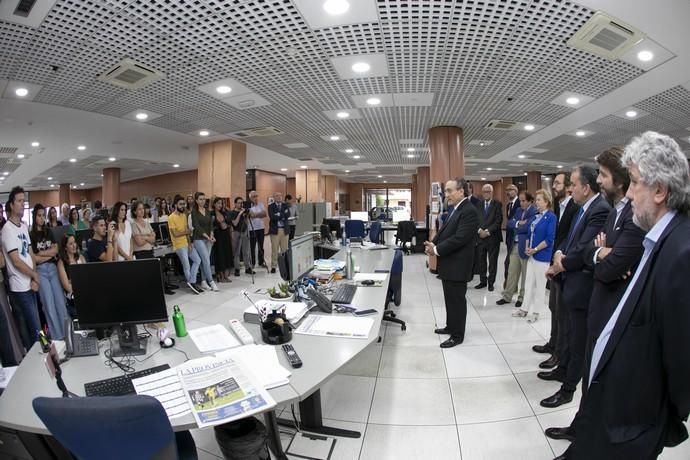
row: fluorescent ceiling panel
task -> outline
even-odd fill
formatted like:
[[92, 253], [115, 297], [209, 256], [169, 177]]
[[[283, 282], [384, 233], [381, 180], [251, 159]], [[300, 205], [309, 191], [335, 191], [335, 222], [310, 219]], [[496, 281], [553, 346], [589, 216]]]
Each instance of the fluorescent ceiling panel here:
[[[366, 54], [332, 57], [330, 60], [341, 79], [356, 79], [374, 77], [388, 77], [389, 73], [386, 56], [384, 53], [379, 53], [375, 54]], [[370, 65], [370, 70], [362, 73], [355, 72], [352, 68], [353, 64], [364, 62]]]
[[[389, 94], [372, 94], [374, 95], [369, 95], [359, 96], [361, 95], [352, 96], [351, 98], [355, 106], [359, 108], [368, 108], [389, 107], [394, 106], [393, 96]], [[366, 102], [370, 99], [375, 98], [379, 99], [382, 103], [375, 105], [371, 105]]]
[[401, 107], [406, 106], [412, 107], [413, 106], [432, 106], [434, 98], [434, 93], [394, 93], [393, 96], [395, 106]]
[[338, 15], [331, 15], [326, 12], [323, 7], [325, 0], [294, 0], [294, 3], [308, 24], [313, 29], [317, 29], [329, 27], [334, 27], [352, 24], [358, 24], [378, 21], [378, 13], [375, 0], [346, 0], [349, 4], [349, 8], [345, 13]]

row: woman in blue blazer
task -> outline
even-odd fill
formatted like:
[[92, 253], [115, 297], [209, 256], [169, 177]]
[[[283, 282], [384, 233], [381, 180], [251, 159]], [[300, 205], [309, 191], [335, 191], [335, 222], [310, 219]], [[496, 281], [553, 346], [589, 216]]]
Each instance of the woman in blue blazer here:
[[552, 198], [550, 192], [544, 189], [540, 189], [535, 194], [535, 203], [538, 213], [528, 225], [528, 234], [526, 243], [525, 253], [528, 257], [525, 284], [525, 295], [523, 305], [526, 309], [519, 308], [512, 315], [516, 317], [527, 317], [528, 322], [533, 322], [537, 320], [541, 311], [545, 306], [546, 297], [545, 293], [546, 283], [546, 278], [545, 274], [549, 267], [552, 257], [557, 219], [555, 215], [551, 210]]

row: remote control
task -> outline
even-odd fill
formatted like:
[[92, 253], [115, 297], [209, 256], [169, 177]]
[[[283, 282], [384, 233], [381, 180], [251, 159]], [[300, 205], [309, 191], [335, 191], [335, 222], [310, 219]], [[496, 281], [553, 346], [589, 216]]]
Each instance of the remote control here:
[[244, 326], [243, 326], [239, 320], [235, 319], [231, 319], [229, 322], [231, 328], [235, 333], [239, 339], [244, 345], [253, 344], [255, 343], [254, 339]]
[[293, 368], [298, 368], [302, 366], [302, 362], [299, 356], [292, 346], [293, 345], [287, 344], [283, 344], [282, 348], [286, 354], [288, 360]]

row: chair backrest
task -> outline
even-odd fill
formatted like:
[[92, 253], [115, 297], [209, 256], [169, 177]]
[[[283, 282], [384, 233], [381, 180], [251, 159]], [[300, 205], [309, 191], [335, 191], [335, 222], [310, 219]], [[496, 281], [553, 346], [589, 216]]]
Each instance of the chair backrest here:
[[410, 242], [415, 235], [416, 231], [416, 226], [415, 222], [411, 221], [399, 221], [397, 228], [397, 238], [404, 242]]
[[369, 240], [372, 242], [378, 243], [380, 237], [381, 229], [381, 222], [375, 221], [370, 223], [369, 236]]
[[392, 275], [401, 274], [403, 271], [403, 251], [398, 247], [395, 251], [390, 273]]
[[365, 238], [365, 229], [364, 222], [360, 220], [345, 220], [345, 230], [348, 238], [358, 237], [359, 238]]
[[81, 459], [94, 459], [105, 460], [126, 458], [131, 459], [178, 459], [177, 448], [174, 434], [168, 418], [160, 402], [151, 396], [133, 395], [131, 396], [63, 398], [52, 398], [38, 397], [33, 400], [33, 409], [53, 436], [66, 448]]

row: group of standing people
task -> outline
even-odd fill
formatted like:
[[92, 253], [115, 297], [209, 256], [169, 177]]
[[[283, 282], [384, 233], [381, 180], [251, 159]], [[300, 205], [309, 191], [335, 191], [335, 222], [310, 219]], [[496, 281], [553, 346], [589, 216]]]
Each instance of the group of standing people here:
[[[653, 459], [666, 447], [675, 446], [689, 437], [684, 423], [690, 413], [690, 343], [685, 335], [690, 321], [690, 288], [686, 279], [690, 269], [690, 173], [687, 159], [672, 137], [648, 131], [633, 139], [624, 149], [610, 148], [596, 157], [598, 170], [582, 164], [569, 173], [556, 174], [551, 193], [543, 188], [533, 195], [508, 187], [506, 284], [497, 305], [509, 304], [517, 292], [519, 297], [513, 315], [535, 321], [546, 304], [546, 283], [550, 284], [548, 305], [552, 316], [551, 338], [546, 344], [533, 346], [533, 351], [552, 355], [540, 365], [539, 379], [562, 382], [559, 390], [539, 403], [549, 409], [571, 402], [577, 385], [582, 381], [582, 397], [577, 414], [569, 426], [545, 429], [547, 437], [571, 441], [570, 447], [556, 459]], [[483, 189], [484, 200], [472, 206], [467, 182], [460, 178], [446, 182], [446, 193], [453, 208], [432, 242], [425, 242], [427, 254], [437, 255], [437, 271], [442, 281], [446, 305], [447, 325], [434, 331], [451, 337], [440, 345], [445, 348], [462, 344], [465, 331], [467, 282], [473, 280], [473, 266], [480, 266], [480, 288], [491, 288], [496, 275], [481, 270], [486, 264], [473, 258], [491, 256], [493, 247], [475, 249], [496, 232], [496, 207], [502, 215], [502, 205], [494, 201], [488, 186]], [[520, 278], [525, 288], [517, 290]]]

